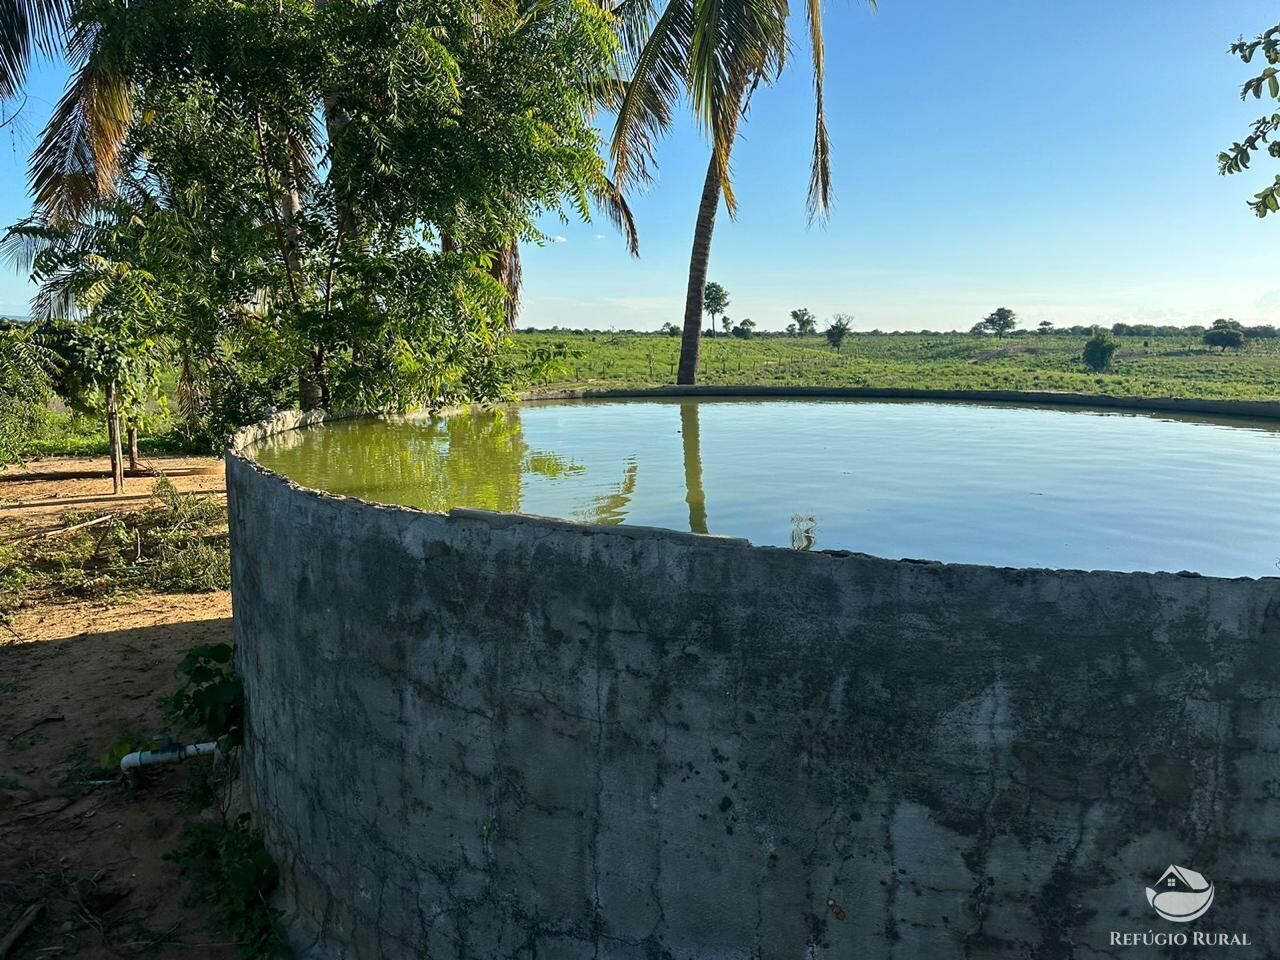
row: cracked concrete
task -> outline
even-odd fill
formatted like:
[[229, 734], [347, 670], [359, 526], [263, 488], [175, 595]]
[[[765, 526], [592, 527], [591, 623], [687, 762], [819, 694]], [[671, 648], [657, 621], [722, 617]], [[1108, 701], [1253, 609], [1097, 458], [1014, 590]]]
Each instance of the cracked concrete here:
[[1109, 947], [1109, 931], [1177, 930], [1151, 913], [1143, 890], [1172, 862], [1192, 867], [1218, 884], [1214, 907], [1195, 928], [1247, 933], [1264, 956], [1280, 949], [1280, 655], [1280, 581], [1008, 569], [889, 561], [853, 554], [803, 553], [669, 531], [603, 527], [458, 510], [447, 517], [303, 491], [231, 450], [228, 460], [236, 650], [249, 704], [244, 769], [252, 806], [280, 863], [291, 935], [305, 957], [554, 960], [1146, 956], [1153, 951]]

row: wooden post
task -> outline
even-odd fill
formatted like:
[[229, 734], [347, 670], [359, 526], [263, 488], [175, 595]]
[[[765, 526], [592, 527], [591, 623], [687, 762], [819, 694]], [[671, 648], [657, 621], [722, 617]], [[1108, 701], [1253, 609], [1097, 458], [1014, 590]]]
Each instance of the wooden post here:
[[122, 494], [124, 487], [124, 479], [123, 458], [121, 446], [120, 417], [119, 413], [117, 384], [114, 380], [108, 383], [106, 390], [107, 415], [109, 443], [113, 490], [113, 494]]
[[138, 426], [136, 420], [131, 419], [128, 424], [127, 431], [127, 440], [129, 471], [135, 474], [140, 471], [138, 440]]

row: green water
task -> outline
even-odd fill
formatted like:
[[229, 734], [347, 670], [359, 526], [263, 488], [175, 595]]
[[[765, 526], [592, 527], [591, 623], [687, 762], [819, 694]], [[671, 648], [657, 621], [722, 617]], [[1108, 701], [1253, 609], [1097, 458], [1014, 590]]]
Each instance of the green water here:
[[1191, 570], [1220, 577], [1280, 575], [1280, 425], [1257, 421], [992, 405], [855, 401], [707, 400], [546, 403], [448, 418], [344, 421], [273, 437], [252, 451], [262, 463], [306, 486], [374, 501], [439, 511], [465, 506], [610, 524], [629, 523], [744, 537], [754, 542], [806, 549], [848, 549], [884, 556], [1002, 565], [1124, 570]]

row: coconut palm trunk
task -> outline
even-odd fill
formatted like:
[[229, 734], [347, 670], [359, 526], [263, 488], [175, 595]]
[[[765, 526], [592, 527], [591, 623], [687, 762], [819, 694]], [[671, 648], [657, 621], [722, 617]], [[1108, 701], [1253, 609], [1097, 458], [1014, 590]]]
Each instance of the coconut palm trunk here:
[[699, 358], [705, 287], [713, 232], [721, 195], [721, 167], [713, 149], [705, 180], [695, 228], [690, 263], [677, 383], [691, 385], [696, 383]]

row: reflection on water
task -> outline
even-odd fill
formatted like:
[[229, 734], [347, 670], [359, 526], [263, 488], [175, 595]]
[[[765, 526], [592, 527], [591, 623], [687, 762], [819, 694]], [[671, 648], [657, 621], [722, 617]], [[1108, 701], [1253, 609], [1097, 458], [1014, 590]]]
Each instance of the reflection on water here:
[[626, 464], [623, 477], [616, 492], [595, 496], [584, 510], [575, 511], [573, 518], [589, 522], [613, 525], [622, 523], [626, 518], [631, 497], [635, 490], [638, 471], [638, 465], [633, 457]]
[[680, 413], [685, 499], [688, 506], [688, 529], [692, 532], [702, 534], [708, 533], [706, 501], [702, 479], [702, 468], [699, 429], [699, 403], [692, 401], [679, 402]]
[[343, 421], [324, 427], [269, 438], [255, 450], [260, 461], [303, 484], [343, 495], [437, 511], [464, 506], [507, 512], [520, 512], [524, 485], [532, 479], [555, 481], [585, 474], [585, 466], [553, 451], [531, 448], [524, 438], [519, 411], [496, 410], [479, 415], [447, 418], [400, 418], [376, 421]]
[[1276, 425], [1253, 421], [1060, 409], [869, 401], [647, 400], [545, 404], [452, 417], [339, 422], [271, 438], [255, 451], [263, 463], [305, 485], [366, 499], [442, 511], [458, 506], [563, 517], [604, 524], [632, 523], [730, 535], [797, 549], [850, 549], [887, 556], [1008, 565], [1134, 570], [1191, 570], [1214, 575], [1276, 575], [1280, 544], [1280, 491], [1274, 481], [1280, 457]]

